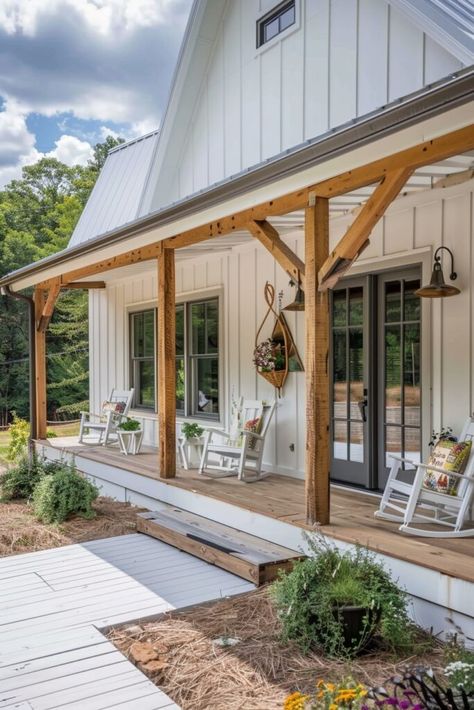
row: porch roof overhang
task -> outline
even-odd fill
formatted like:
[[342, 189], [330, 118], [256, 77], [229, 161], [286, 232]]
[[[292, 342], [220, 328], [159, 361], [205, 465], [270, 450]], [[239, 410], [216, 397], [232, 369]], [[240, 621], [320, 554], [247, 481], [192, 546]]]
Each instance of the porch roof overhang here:
[[[18, 291], [83, 268], [93, 263], [109, 260], [126, 251], [138, 250], [211, 223], [218, 226], [220, 221], [231, 215], [256, 208], [260, 205], [271, 206], [273, 201], [344, 173], [446, 134], [472, 125], [474, 112], [474, 67], [472, 66], [435, 84], [331, 131], [208, 188], [121, 227], [17, 270], [0, 279], [0, 288], [8, 286]], [[217, 227], [216, 233], [205, 235], [206, 239], [225, 233]], [[274, 209], [273, 214], [284, 214], [292, 209]]]

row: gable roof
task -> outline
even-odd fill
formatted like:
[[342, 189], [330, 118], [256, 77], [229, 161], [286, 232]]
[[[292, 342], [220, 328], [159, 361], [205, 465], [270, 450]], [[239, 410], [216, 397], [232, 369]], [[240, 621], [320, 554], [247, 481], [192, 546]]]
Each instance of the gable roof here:
[[417, 26], [459, 60], [466, 65], [474, 63], [474, 7], [471, 0], [389, 0], [390, 4], [406, 14]]
[[71, 237], [68, 248], [75, 246], [136, 220], [140, 215], [141, 200], [159, 135], [157, 130], [142, 137], [120, 145], [110, 151], [85, 207]]

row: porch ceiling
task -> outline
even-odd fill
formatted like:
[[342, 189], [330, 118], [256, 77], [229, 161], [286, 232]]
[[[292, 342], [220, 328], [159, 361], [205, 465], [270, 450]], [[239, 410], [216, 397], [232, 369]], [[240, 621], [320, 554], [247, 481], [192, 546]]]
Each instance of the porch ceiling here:
[[[470, 151], [416, 170], [406, 184], [397, 200], [402, 200], [405, 196], [437, 189], [453, 180], [466, 180], [474, 177], [474, 151]], [[229, 252], [235, 247], [254, 241], [254, 237], [247, 230], [240, 230], [226, 236], [221, 236], [217, 239], [205, 241], [188, 247], [176, 250], [176, 262], [185, 261], [218, 253], [223, 254]], [[330, 204], [330, 215], [333, 220], [357, 211], [373, 193], [375, 186], [367, 186], [331, 199]], [[157, 267], [153, 259], [128, 265], [103, 273], [100, 278], [108, 283], [146, 273], [154, 273]], [[288, 214], [267, 219], [278, 231], [283, 238], [304, 227], [304, 210], [299, 210]], [[94, 281], [97, 276], [84, 277], [84, 281]]]

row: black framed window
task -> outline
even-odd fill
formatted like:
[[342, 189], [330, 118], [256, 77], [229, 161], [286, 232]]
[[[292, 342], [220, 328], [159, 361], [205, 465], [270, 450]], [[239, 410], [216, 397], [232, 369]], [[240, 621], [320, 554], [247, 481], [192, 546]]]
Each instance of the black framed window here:
[[[176, 405], [177, 413], [183, 416], [210, 418], [218, 419], [220, 410], [219, 405], [219, 304], [218, 297], [177, 304], [176, 309]], [[156, 308], [131, 314], [130, 319], [131, 351], [131, 373], [132, 385], [135, 389], [135, 407], [155, 410], [155, 348]]]
[[156, 309], [132, 313], [130, 317], [131, 323], [131, 378], [134, 389], [134, 406], [140, 408], [153, 409], [155, 405], [155, 363], [154, 359], [155, 345], [155, 331]]
[[257, 21], [257, 48], [268, 42], [291, 26], [295, 24], [296, 16], [295, 0], [291, 0], [281, 3]]

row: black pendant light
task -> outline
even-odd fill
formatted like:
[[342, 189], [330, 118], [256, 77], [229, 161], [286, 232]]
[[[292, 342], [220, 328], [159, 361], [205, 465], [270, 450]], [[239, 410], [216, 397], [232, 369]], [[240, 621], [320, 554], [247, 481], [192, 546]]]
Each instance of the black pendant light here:
[[301, 283], [299, 273], [298, 274], [298, 282], [290, 281], [290, 285], [297, 287], [295, 298], [292, 302], [283, 308], [282, 310], [287, 311], [305, 311], [305, 301], [304, 292], [301, 287]]
[[451, 271], [449, 277], [451, 281], [457, 280], [457, 274], [454, 270], [454, 259], [452, 251], [444, 245], [436, 249], [434, 256], [434, 264], [430, 283], [414, 292], [416, 296], [431, 298], [437, 298], [453, 296], [460, 293], [459, 289], [449, 284], [445, 283], [443, 272], [441, 265], [441, 258], [438, 253], [442, 250], [446, 250], [451, 255]]

